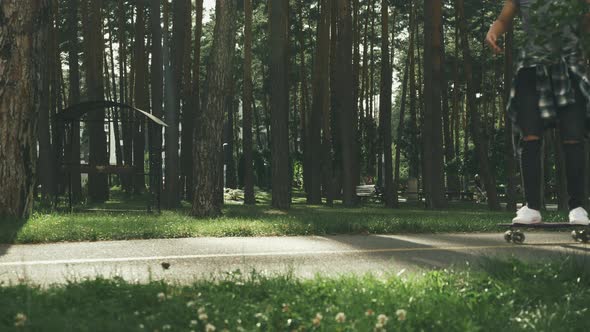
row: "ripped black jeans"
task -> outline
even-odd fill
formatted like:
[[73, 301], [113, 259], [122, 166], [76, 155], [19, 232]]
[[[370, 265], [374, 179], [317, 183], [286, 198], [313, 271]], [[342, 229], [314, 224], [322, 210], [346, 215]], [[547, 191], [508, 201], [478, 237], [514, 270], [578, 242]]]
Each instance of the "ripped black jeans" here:
[[[516, 81], [516, 93], [515, 100], [518, 106], [517, 125], [522, 131], [523, 136], [522, 149], [520, 157], [525, 197], [528, 207], [539, 211], [542, 205], [541, 188], [542, 139], [546, 124], [542, 118], [539, 109], [539, 96], [536, 86], [536, 68], [524, 68], [519, 71]], [[586, 102], [579, 88], [578, 79], [572, 79], [572, 87], [575, 88], [576, 103], [559, 109], [557, 113], [557, 124], [563, 148], [566, 167], [567, 189], [570, 197], [569, 204], [570, 210], [583, 206], [585, 201], [585, 168], [586, 160], [584, 142], [586, 131]], [[526, 140], [527, 136], [534, 136], [540, 139]]]

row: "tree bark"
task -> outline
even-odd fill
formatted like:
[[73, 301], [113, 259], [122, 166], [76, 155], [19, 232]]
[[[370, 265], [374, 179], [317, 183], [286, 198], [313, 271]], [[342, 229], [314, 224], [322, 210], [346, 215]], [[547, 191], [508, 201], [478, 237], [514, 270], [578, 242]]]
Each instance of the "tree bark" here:
[[384, 156], [383, 178], [384, 190], [384, 198], [386, 207], [392, 208], [395, 204], [394, 199], [393, 176], [392, 143], [392, 136], [391, 120], [392, 104], [391, 100], [392, 96], [392, 71], [390, 63], [389, 26], [389, 6], [387, 0], [382, 0], [381, 5], [382, 30], [381, 37], [381, 84], [379, 113], [380, 123], [380, 144], [382, 149], [379, 154]]
[[329, 33], [329, 10], [330, 4], [325, 0], [321, 0], [320, 16], [318, 22], [314, 64], [312, 86], [312, 102], [311, 115], [307, 120], [308, 136], [305, 142], [305, 150], [309, 151], [310, 155], [306, 166], [310, 171], [310, 182], [307, 187], [308, 191], [307, 198], [307, 204], [321, 204], [322, 198], [321, 186], [322, 184], [322, 168], [324, 164], [322, 161], [326, 158], [324, 146], [325, 142], [322, 144], [322, 124], [326, 120], [322, 117], [325, 113], [324, 104], [325, 97], [328, 93], [327, 75], [329, 45], [328, 47]]
[[[150, 25], [152, 41], [151, 46], [152, 57], [151, 66], [151, 82], [152, 114], [161, 119], [163, 115], [163, 69], [162, 46], [162, 36], [161, 19], [160, 0], [150, 0]], [[150, 191], [154, 194], [157, 201], [159, 202], [161, 193], [162, 181], [162, 128], [151, 122], [150, 121], [149, 132], [150, 147], [153, 152], [150, 156], [150, 168], [153, 175], [151, 178]]]
[[[189, 10], [186, 7], [186, 1], [178, 0], [172, 3], [173, 24], [172, 43], [166, 43], [170, 38], [164, 38], [165, 46], [165, 52], [169, 51], [171, 63], [166, 71], [165, 91], [166, 95], [166, 121], [169, 126], [166, 130], [166, 169], [165, 192], [166, 206], [169, 208], [176, 208], [180, 206], [181, 188], [179, 184], [179, 116], [181, 112], [181, 103], [183, 75], [183, 60], [185, 44], [186, 24], [186, 12]], [[165, 65], [167, 65], [166, 57], [164, 55]]]
[[223, 152], [222, 148], [224, 109], [227, 95], [230, 88], [232, 76], [232, 63], [234, 52], [234, 40], [235, 36], [233, 27], [236, 11], [236, 5], [234, 1], [216, 0], [216, 19], [211, 54], [208, 66], [205, 90], [203, 96], [203, 108], [196, 120], [197, 127], [195, 133], [193, 156], [194, 170], [194, 184], [195, 190], [193, 197], [192, 215], [199, 217], [209, 217], [221, 215], [223, 188], [219, 185], [222, 180]]
[[361, 176], [361, 138], [359, 126], [359, 95], [360, 51], [360, 32], [361, 28], [360, 19], [360, 5], [359, 0], [354, 0], [352, 1], [354, 15], [353, 22], [353, 72], [353, 140], [354, 147], [353, 148], [353, 179], [355, 188], [360, 184]]
[[[135, 85], [134, 90], [135, 95], [134, 100], [136, 107], [149, 113], [149, 93], [147, 84], [148, 62], [145, 50], [145, 4], [140, 0], [137, 5], [135, 40], [135, 52], [134, 59], [135, 68], [134, 72], [135, 76], [134, 81]], [[144, 155], [145, 145], [145, 123], [143, 115], [136, 113], [133, 117], [133, 162], [136, 172], [133, 182], [134, 193], [140, 194], [145, 191], [145, 184], [144, 167], [145, 159]]]
[[49, 23], [48, 0], [1, 0], [0, 8], [0, 50], [0, 79], [3, 83], [0, 87], [0, 143], [0, 190], [6, 194], [0, 195], [0, 221], [6, 222], [12, 219], [28, 218], [32, 211], [34, 196], [33, 198], [36, 174], [36, 133], [37, 121], [40, 105], [40, 95], [45, 77], [41, 74], [46, 64], [45, 49], [47, 42], [47, 28]]
[[402, 86], [402, 93], [399, 120], [397, 131], [396, 147], [396, 151], [394, 171], [394, 205], [398, 206], [399, 204], [397, 192], [400, 187], [400, 180], [401, 146], [403, 137], [405, 116], [407, 96], [408, 84], [408, 67], [410, 66], [411, 60], [409, 52], [407, 59], [405, 63], [403, 79]]
[[41, 205], [49, 208], [56, 191], [56, 177], [54, 171], [56, 169], [54, 145], [52, 145], [51, 124], [51, 116], [53, 109], [52, 104], [55, 80], [54, 79], [55, 72], [52, 64], [56, 62], [55, 49], [56, 29], [54, 25], [55, 21], [55, 15], [54, 6], [50, 5], [48, 9], [50, 18], [48, 33], [48, 45], [46, 50], [47, 64], [43, 69], [43, 75], [46, 79], [43, 82], [42, 96], [38, 122], [38, 143], [39, 147], [38, 166], [38, 181], [40, 185]]
[[[86, 81], [88, 100], [95, 101], [104, 100], [104, 88], [103, 65], [104, 44], [102, 26], [102, 17], [103, 0], [88, 0], [84, 9], [85, 17], [84, 31], [85, 49]], [[104, 129], [104, 124], [105, 112], [103, 110], [93, 112], [88, 115], [88, 122], [90, 161], [90, 165], [106, 165], [109, 161], [107, 150], [107, 144], [106, 135]], [[107, 200], [109, 196], [108, 178], [106, 174], [89, 174], [88, 179], [88, 183], [89, 199], [94, 202], [103, 202]]]
[[272, 207], [279, 209], [289, 209], [291, 202], [291, 183], [289, 153], [289, 129], [288, 124], [289, 114], [288, 63], [289, 49], [288, 26], [289, 6], [288, 0], [274, 0], [270, 10], [270, 43], [271, 47], [270, 58], [271, 64], [270, 68], [271, 86], [271, 124], [272, 146], [271, 152], [272, 156]]
[[[332, 206], [334, 197], [332, 161], [332, 139], [330, 103], [331, 102], [330, 87], [330, 52], [333, 52], [330, 48], [330, 36], [332, 9], [332, 2], [328, 0], [323, 0], [322, 5], [320, 23], [320, 29], [318, 41], [318, 55], [320, 55], [317, 59], [316, 63], [322, 67], [317, 68], [318, 89], [314, 89], [314, 93], [318, 93], [314, 97], [314, 103], [319, 109], [321, 113], [322, 134], [321, 151], [322, 184], [326, 197], [326, 201], [327, 205]], [[316, 120], [312, 119], [313, 123]]]
[[[79, 50], [78, 35], [78, 20], [79, 0], [71, 0], [68, 15], [68, 30], [69, 50], [68, 55], [69, 77], [69, 104], [74, 105], [80, 103], [80, 73], [79, 58], [78, 54]], [[80, 164], [80, 122], [76, 121], [71, 124], [73, 133], [70, 137], [73, 139], [70, 143], [70, 158], [69, 162], [72, 164]], [[76, 172], [71, 172], [70, 177], [73, 202], [79, 202], [82, 193], [81, 180], [81, 174]]]
[[416, 99], [416, 77], [415, 73], [416, 63], [415, 55], [416, 35], [415, 25], [417, 24], [415, 9], [412, 2], [410, 9], [410, 23], [409, 27], [410, 31], [409, 51], [410, 63], [409, 81], [410, 103], [409, 101], [410, 120], [408, 133], [410, 137], [407, 139], [415, 144], [410, 145], [409, 158], [409, 177], [417, 179], [419, 172], [419, 157], [418, 148], [415, 146], [418, 142], [418, 123]]
[[491, 210], [499, 210], [500, 206], [497, 194], [495, 178], [489, 164], [488, 147], [487, 140], [483, 136], [481, 132], [481, 123], [480, 116], [477, 110], [476, 91], [475, 93], [473, 78], [473, 67], [472, 60], [467, 33], [467, 25], [464, 13], [464, 0], [456, 0], [456, 9], [458, 13], [461, 35], [461, 42], [463, 53], [466, 83], [467, 85], [467, 108], [470, 116], [470, 125], [479, 165], [479, 169], [482, 177], [487, 195], [488, 205]]
[[244, 0], [245, 21], [244, 36], [244, 72], [243, 95], [243, 144], [244, 166], [244, 203], [247, 205], [254, 205], [256, 201], [254, 190], [253, 146], [252, 127], [253, 100], [252, 75], [252, 31], [253, 15], [252, 0]]
[[[185, 35], [182, 63], [182, 78], [181, 95], [182, 107], [181, 124], [182, 128], [181, 137], [181, 151], [180, 156], [182, 184], [181, 193], [181, 197], [188, 200], [192, 197], [192, 144], [194, 128], [194, 116], [195, 108], [193, 104], [194, 100], [193, 94], [193, 85], [195, 81], [191, 78], [193, 74], [192, 69], [195, 63], [191, 63], [192, 41], [192, 16], [191, 12], [192, 0], [182, 0], [186, 2], [185, 6], [186, 10], [185, 14], [184, 37]], [[195, 40], [195, 43], [200, 43], [200, 41]]]
[[[127, 84], [127, 46], [126, 21], [127, 23], [125, 6], [123, 1], [120, 1], [118, 6], [119, 40], [119, 91], [120, 101], [123, 103], [129, 103], [129, 94]], [[121, 115], [122, 135], [123, 143], [123, 164], [129, 166], [133, 164], [133, 139], [132, 116], [131, 112], [123, 112]], [[122, 175], [122, 186], [127, 193], [132, 192], [132, 176], [128, 175]]]
[[194, 134], [196, 126], [195, 120], [200, 112], [201, 106], [200, 89], [201, 43], [203, 24], [202, 26], [203, 16], [203, 0], [196, 0], [195, 5], [195, 14], [196, 18], [195, 27], [195, 35], [192, 74], [192, 95], [188, 109], [183, 116], [188, 117], [191, 122], [189, 126], [187, 122], [187, 130], [191, 133], [185, 133], [184, 140], [182, 144], [183, 148], [188, 154], [183, 161], [183, 167], [185, 167], [185, 184], [187, 199], [192, 202], [194, 192], [193, 187], [193, 148]]
[[428, 207], [439, 209], [446, 206], [444, 179], [443, 129], [441, 121], [442, 115], [441, 105], [442, 97], [441, 93], [442, 71], [442, 0], [424, 0], [425, 14], [424, 43], [425, 47], [424, 60], [424, 99], [425, 103], [423, 136], [424, 148], [424, 160], [425, 174], [428, 178], [427, 185], [425, 189]]
[[353, 63], [352, 59], [353, 47], [352, 43], [353, 37], [352, 32], [352, 12], [349, 0], [337, 0], [337, 38], [336, 61], [336, 82], [335, 86], [336, 98], [335, 102], [336, 110], [339, 114], [341, 159], [342, 163], [342, 173], [343, 205], [349, 207], [354, 206], [356, 202], [356, 184], [354, 172], [354, 110]]

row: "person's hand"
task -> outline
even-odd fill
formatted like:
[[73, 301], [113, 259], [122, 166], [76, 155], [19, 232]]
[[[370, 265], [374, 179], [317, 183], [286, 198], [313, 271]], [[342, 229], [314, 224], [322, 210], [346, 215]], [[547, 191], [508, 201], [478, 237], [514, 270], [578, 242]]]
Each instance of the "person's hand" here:
[[497, 45], [498, 36], [497, 34], [491, 31], [489, 31], [486, 37], [486, 42], [491, 49], [495, 54], [499, 54], [503, 53], [503, 49]]

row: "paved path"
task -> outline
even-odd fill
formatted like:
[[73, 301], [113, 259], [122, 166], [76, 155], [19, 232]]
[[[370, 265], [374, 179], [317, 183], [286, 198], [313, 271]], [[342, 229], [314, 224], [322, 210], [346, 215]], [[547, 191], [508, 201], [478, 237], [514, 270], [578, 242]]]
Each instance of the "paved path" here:
[[[590, 261], [590, 246], [574, 243], [567, 232], [550, 233], [540, 232], [528, 232], [526, 245], [517, 245], [506, 243], [501, 234], [466, 234], [410, 235], [388, 236], [383, 235], [355, 236], [270, 237], [258, 238], [202, 238], [47, 244], [41, 245], [0, 245], [0, 282], [15, 282], [25, 279], [38, 284], [62, 283], [66, 281], [98, 276], [109, 277], [119, 276], [130, 281], [164, 280], [183, 282], [189, 282], [237, 270], [248, 272], [254, 269], [268, 274], [291, 272], [300, 277], [312, 277], [317, 273], [333, 276], [348, 273], [363, 274], [369, 272], [378, 275], [393, 273], [411, 273], [426, 269], [464, 266], [468, 263], [474, 265], [484, 257], [517, 258], [528, 261], [538, 261], [543, 258], [562, 259], [569, 254]], [[170, 268], [166, 270], [161, 267], [162, 262], [170, 263]]]

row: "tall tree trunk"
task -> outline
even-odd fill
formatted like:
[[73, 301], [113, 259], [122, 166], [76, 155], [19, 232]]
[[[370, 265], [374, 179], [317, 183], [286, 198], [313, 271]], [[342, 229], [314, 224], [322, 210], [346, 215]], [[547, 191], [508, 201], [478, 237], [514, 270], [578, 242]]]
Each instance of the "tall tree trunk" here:
[[415, 57], [416, 33], [415, 24], [416, 26], [415, 9], [412, 1], [412, 4], [410, 10], [410, 23], [409, 28], [410, 32], [409, 51], [410, 62], [409, 83], [410, 101], [409, 106], [410, 116], [409, 131], [408, 129], [409, 136], [408, 140], [415, 143], [411, 146], [411, 150], [409, 153], [409, 177], [416, 179], [418, 178], [419, 170], [419, 154], [416, 145], [418, 141], [418, 124], [416, 98], [416, 74], [415, 76], [416, 61]]
[[[135, 95], [134, 99], [136, 107], [147, 112], [149, 111], [149, 92], [146, 85], [148, 69], [148, 61], [145, 50], [145, 18], [144, 20], [145, 7], [144, 3], [140, 1], [137, 5], [135, 40], [135, 53], [134, 57], [135, 68], [134, 72], [135, 76], [134, 81], [135, 85], [134, 90]], [[139, 194], [145, 192], [145, 186], [144, 165], [145, 161], [144, 157], [145, 143], [145, 123], [143, 114], [134, 113], [133, 130], [133, 157], [135, 170], [136, 174], [133, 183], [134, 193]]]
[[288, 121], [289, 117], [288, 78], [288, 70], [289, 42], [288, 33], [289, 27], [288, 23], [289, 7], [288, 0], [275, 0], [270, 9], [270, 35], [271, 53], [270, 57], [271, 65], [271, 108], [272, 160], [271, 164], [272, 170], [272, 206], [278, 209], [289, 209], [291, 202], [291, 183], [289, 153], [289, 138]]
[[244, 36], [244, 71], [243, 94], [243, 132], [244, 178], [244, 203], [247, 205], [254, 205], [256, 202], [254, 190], [253, 148], [252, 127], [253, 98], [252, 77], [252, 31], [253, 15], [252, 0], [244, 0], [245, 21]]
[[[506, 152], [505, 156], [506, 164], [505, 163], [506, 170], [507, 184], [506, 189], [507, 211], [516, 211], [516, 184], [517, 186], [516, 171], [517, 167], [512, 140], [513, 134], [512, 122], [507, 112], [504, 112], [505, 132], [505, 136], [506, 144], [505, 148]], [[512, 28], [506, 33], [505, 42], [504, 80], [503, 104], [505, 109], [507, 105], [512, 84], [513, 70], [513, 30]]]
[[56, 179], [54, 171], [56, 169], [55, 158], [55, 153], [51, 138], [51, 129], [52, 131], [51, 121], [53, 109], [52, 104], [55, 80], [54, 79], [55, 71], [52, 65], [56, 61], [55, 56], [55, 44], [56, 34], [54, 5], [49, 6], [50, 20], [48, 36], [48, 46], [46, 49], [47, 65], [43, 69], [43, 75], [46, 79], [43, 81], [43, 85], [38, 123], [38, 143], [39, 147], [38, 166], [38, 180], [41, 187], [41, 204], [47, 207], [49, 207], [56, 192]]
[[427, 195], [427, 205], [432, 208], [438, 209], [446, 206], [444, 179], [443, 129], [441, 124], [442, 112], [441, 108], [442, 104], [441, 86], [443, 81], [442, 64], [442, 49], [443, 45], [442, 26], [442, 0], [424, 0], [425, 14], [424, 42], [425, 47], [424, 62], [424, 80], [425, 84], [424, 93], [425, 108], [423, 137], [424, 145], [424, 161], [425, 173], [428, 177], [428, 186], [425, 191]]
[[342, 163], [342, 171], [343, 205], [349, 207], [355, 205], [356, 197], [355, 191], [356, 183], [354, 180], [354, 131], [354, 96], [352, 59], [353, 47], [352, 43], [353, 37], [352, 32], [352, 14], [350, 1], [344, 0], [337, 0], [337, 30], [336, 69], [336, 83], [334, 87], [336, 95], [336, 100], [335, 102], [336, 110], [339, 114], [341, 159]]
[[[119, 91], [120, 101], [123, 103], [130, 103], [129, 98], [127, 84], [127, 38], [126, 29], [127, 23], [125, 5], [124, 1], [120, 1], [118, 5], [119, 41]], [[130, 167], [133, 163], [133, 139], [132, 116], [131, 112], [122, 112], [121, 115], [122, 135], [123, 143], [123, 164]], [[133, 178], [129, 175], [122, 175], [122, 186], [127, 193], [132, 192], [132, 182]]]
[[382, 149], [379, 154], [384, 156], [384, 167], [383, 171], [384, 197], [386, 207], [394, 207], [393, 169], [392, 150], [392, 136], [391, 120], [392, 104], [391, 100], [392, 96], [392, 70], [390, 64], [389, 25], [389, 6], [387, 0], [382, 0], [381, 5], [382, 30], [381, 37], [381, 84], [379, 113], [380, 123], [380, 144]]
[[185, 30], [187, 8], [186, 7], [186, 1], [173, 1], [172, 15], [173, 13], [173, 24], [172, 43], [165, 43], [170, 39], [166, 37], [166, 26], [164, 35], [165, 49], [165, 53], [169, 52], [171, 63], [168, 67], [167, 56], [164, 56], [166, 71], [165, 87], [166, 97], [166, 121], [169, 126], [166, 131], [166, 177], [165, 194], [166, 204], [168, 208], [177, 208], [180, 204], [179, 167], [179, 117], [181, 105], [181, 97], [184, 49], [186, 28]]
[[[68, 15], [68, 30], [69, 50], [68, 55], [69, 77], [69, 105], [77, 105], [80, 101], [80, 77], [79, 58], [78, 54], [79, 50], [78, 35], [78, 18], [79, 0], [71, 0]], [[80, 164], [80, 122], [76, 121], [72, 123], [72, 132], [70, 146], [70, 158], [69, 163], [75, 165]], [[81, 174], [78, 172], [71, 172], [69, 181], [71, 181], [72, 198], [74, 203], [79, 202], [82, 193], [81, 180]]]
[[[117, 93], [116, 79], [115, 70], [113, 41], [114, 31], [114, 24], [109, 17], [108, 21], [109, 29], [109, 53], [110, 65], [111, 73], [110, 73], [112, 89], [112, 93], [114, 102], [119, 102], [120, 99], [118, 98]], [[113, 113], [113, 125], [115, 145], [116, 164], [120, 166], [123, 165], [123, 161], [122, 148], [120, 143], [121, 141], [119, 124], [120, 118], [120, 108], [114, 108]], [[108, 71], [107, 76], [108, 78]]]
[[45, 49], [47, 42], [47, 28], [49, 24], [49, 1], [29, 0], [1, 0], [0, 7], [0, 47], [0, 79], [3, 83], [0, 87], [0, 154], [0, 189], [4, 194], [0, 195], [0, 221], [8, 221], [12, 218], [28, 218], [32, 211], [34, 199], [33, 195], [36, 175], [36, 128], [44, 77], [42, 71], [46, 64]]
[[192, 201], [194, 192], [193, 187], [193, 150], [194, 133], [197, 126], [195, 122], [201, 110], [200, 85], [201, 47], [203, 12], [203, 0], [196, 0], [196, 4], [195, 8], [196, 14], [194, 49], [192, 75], [193, 79], [192, 86], [192, 97], [189, 109], [193, 110], [186, 115], [192, 119], [192, 123], [189, 128], [190, 132], [190, 139], [183, 143], [183, 147], [186, 145], [187, 149], [190, 153], [190, 160], [185, 160], [185, 167], [190, 166], [185, 175], [186, 177], [186, 182], [187, 198]]
[[354, 15], [353, 24], [353, 90], [353, 140], [354, 144], [353, 157], [353, 178], [355, 187], [360, 184], [361, 170], [361, 138], [359, 124], [359, 95], [360, 51], [361, 34], [360, 13], [360, 5], [359, 0], [353, 0], [353, 11]]
[[[324, 117], [327, 111], [324, 107], [326, 107], [325, 101], [329, 86], [327, 82], [328, 70], [328, 59], [329, 45], [328, 47], [330, 20], [330, 6], [329, 1], [321, 0], [320, 16], [318, 22], [314, 65], [312, 87], [312, 104], [311, 115], [306, 126], [309, 131], [309, 135], [306, 140], [306, 145], [305, 150], [310, 151], [310, 155], [307, 166], [310, 170], [310, 182], [308, 185], [307, 204], [321, 204], [322, 196], [321, 190], [322, 178], [322, 167], [327, 170], [324, 162], [326, 158], [326, 150], [329, 150], [329, 145], [326, 149], [326, 136], [324, 132], [324, 142], [322, 142], [322, 123], [325, 126], [326, 119]], [[329, 184], [325, 180], [324, 184]]]
[[[368, 108], [367, 102], [368, 88], [368, 52], [369, 46], [368, 41], [369, 37], [368, 33], [369, 21], [369, 17], [368, 13], [369, 9], [369, 3], [367, 3], [367, 9], [364, 13], [365, 18], [364, 22], [363, 45], [362, 63], [361, 82], [359, 109], [359, 138], [361, 143], [360, 145], [365, 147], [364, 151], [367, 149], [368, 139], [367, 141], [366, 118], [366, 111]], [[365, 154], [363, 157], [367, 156]]]
[[374, 99], [375, 91], [374, 93], [375, 77], [375, 52], [374, 41], [376, 37], [375, 30], [375, 26], [377, 19], [375, 14], [376, 10], [375, 7], [377, 0], [369, 0], [369, 7], [368, 11], [371, 23], [370, 27], [369, 50], [369, 71], [367, 93], [367, 99], [368, 103], [366, 113], [366, 128], [367, 138], [366, 142], [368, 155], [367, 156], [368, 176], [375, 177], [376, 173], [377, 150], [377, 135], [378, 135], [374, 118]]
[[330, 88], [330, 123], [332, 157], [331, 165], [332, 169], [332, 175], [331, 184], [333, 187], [334, 198], [341, 198], [342, 188], [342, 153], [341, 130], [341, 116], [338, 103], [337, 73], [338, 63], [337, 65], [338, 53], [337, 49], [338, 45], [338, 5], [337, 1], [333, 1], [331, 9], [331, 24], [330, 31], [331, 36], [330, 43], [330, 70], [329, 74]]
[[306, 46], [305, 43], [304, 27], [303, 8], [303, 3], [299, 2], [297, 6], [297, 15], [300, 28], [297, 35], [299, 46], [299, 55], [300, 63], [299, 67], [300, 85], [299, 103], [300, 113], [301, 135], [301, 148], [303, 152], [303, 176], [304, 188], [307, 198], [310, 194], [310, 187], [312, 170], [311, 169], [312, 164], [311, 162], [312, 154], [307, 143], [309, 139], [310, 131], [308, 124], [308, 120], [311, 114], [307, 100], [308, 100], [307, 73], [305, 57]]
[[[162, 47], [162, 36], [161, 19], [160, 0], [150, 0], [150, 26], [152, 39], [151, 82], [152, 114], [161, 119], [163, 115], [163, 70]], [[151, 193], [155, 195], [158, 202], [160, 201], [162, 172], [162, 128], [151, 122], [150, 121], [149, 134], [150, 145], [152, 153], [150, 156], [150, 169], [153, 175], [151, 178], [150, 189]]]
[[235, 124], [235, 104], [236, 102], [234, 98], [235, 83], [235, 79], [231, 79], [232, 84], [229, 93], [226, 97], [226, 121], [224, 133], [225, 133], [224, 142], [225, 163], [226, 167], [225, 172], [225, 187], [232, 189], [237, 189], [237, 183], [235, 157], [234, 122]]
[[[85, 50], [86, 80], [88, 100], [97, 101], [104, 100], [103, 60], [102, 57], [104, 53], [104, 45], [102, 27], [102, 12], [103, 4], [102, 0], [88, 0], [84, 9], [85, 17], [85, 37]], [[107, 142], [104, 128], [105, 111], [103, 110], [93, 112], [88, 115], [88, 123], [90, 159], [91, 166], [108, 164]], [[96, 202], [103, 202], [107, 200], [109, 196], [108, 179], [106, 174], [88, 174], [89, 200]]]
[[[332, 9], [332, 2], [328, 0], [323, 0], [322, 5], [320, 37], [318, 39], [318, 55], [321, 51], [322, 56], [317, 59], [316, 63], [321, 63], [322, 67], [317, 70], [319, 83], [318, 81], [319, 88], [317, 92], [318, 107], [321, 111], [322, 121], [322, 144], [321, 160], [322, 174], [322, 183], [326, 197], [326, 202], [329, 206], [333, 205], [334, 195], [332, 157], [332, 134], [331, 125], [332, 121], [330, 109], [331, 104], [330, 85], [330, 54], [333, 50], [330, 49], [330, 36]], [[314, 95], [314, 105], [316, 98]]]
[[470, 125], [479, 165], [479, 169], [482, 177], [487, 195], [488, 205], [491, 210], [499, 210], [500, 206], [497, 193], [494, 174], [490, 168], [489, 162], [487, 141], [483, 136], [481, 130], [481, 122], [479, 113], [477, 109], [477, 102], [473, 79], [473, 70], [472, 59], [468, 41], [467, 30], [467, 25], [464, 13], [464, 0], [456, 0], [456, 8], [459, 18], [461, 34], [461, 42], [463, 53], [466, 83], [467, 85], [467, 107], [470, 117]]
[[235, 36], [233, 27], [236, 14], [236, 3], [232, 1], [216, 0], [216, 19], [210, 58], [208, 66], [205, 90], [203, 96], [203, 107], [196, 120], [197, 127], [195, 133], [193, 157], [194, 169], [194, 184], [195, 190], [193, 197], [192, 215], [199, 217], [221, 216], [223, 188], [219, 185], [222, 180], [223, 152], [222, 147], [223, 139], [223, 124], [226, 93], [230, 87], [233, 69], [232, 62], [234, 54], [234, 42]]
[[399, 204], [397, 192], [400, 187], [400, 179], [401, 147], [403, 136], [406, 105], [407, 98], [408, 82], [408, 67], [410, 66], [411, 60], [409, 52], [407, 59], [405, 63], [403, 79], [402, 86], [402, 93], [400, 110], [398, 126], [397, 130], [396, 149], [395, 163], [394, 170], [394, 203], [397, 207]]
[[[440, 29], [443, 30], [441, 42], [441, 62], [442, 66], [441, 71], [441, 83], [442, 103], [443, 123], [445, 162], [447, 166], [453, 163], [455, 156], [455, 149], [453, 137], [452, 124], [453, 119], [451, 113], [449, 101], [448, 77], [444, 69], [447, 63], [446, 60], [446, 44], [444, 36], [444, 28], [441, 23]], [[447, 169], [446, 176], [446, 185], [449, 191], [454, 192], [460, 192], [460, 183], [456, 169]]]
[[[192, 69], [195, 63], [191, 63], [192, 41], [192, 16], [191, 12], [192, 0], [182, 0], [186, 2], [185, 23], [184, 27], [185, 33], [183, 60], [183, 77], [181, 97], [182, 103], [182, 110], [181, 123], [182, 127], [181, 140], [181, 156], [180, 156], [182, 183], [181, 193], [183, 198], [190, 200], [192, 193], [192, 144], [194, 128], [194, 115], [195, 109], [193, 103], [195, 98], [192, 96], [193, 85], [195, 82], [192, 78], [193, 74]], [[195, 40], [195, 43], [200, 43], [200, 41]]]
[[454, 159], [459, 160], [461, 148], [460, 143], [460, 116], [461, 112], [460, 108], [461, 88], [461, 77], [459, 73], [460, 59], [459, 61], [460, 54], [460, 50], [459, 27], [458, 19], [456, 19], [455, 28], [454, 44], [455, 44], [454, 54], [453, 75], [453, 89], [452, 104], [454, 136], [455, 155]]

